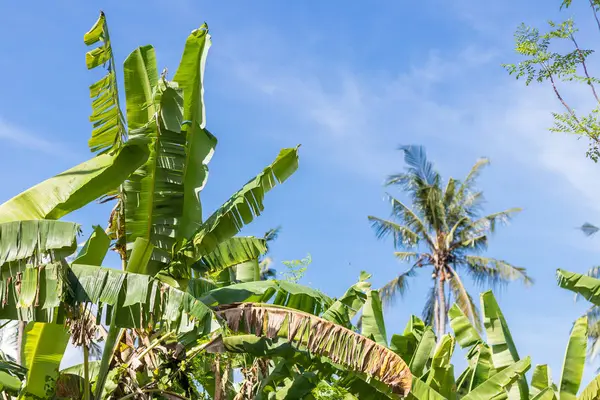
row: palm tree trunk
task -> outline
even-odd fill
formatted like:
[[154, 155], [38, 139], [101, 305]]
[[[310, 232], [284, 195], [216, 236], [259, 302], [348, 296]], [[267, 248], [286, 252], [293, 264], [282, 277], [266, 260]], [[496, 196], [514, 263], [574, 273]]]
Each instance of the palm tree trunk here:
[[439, 323], [438, 326], [438, 340], [445, 334], [446, 330], [446, 304], [444, 283], [443, 276], [440, 275], [438, 283], [438, 308], [437, 312], [438, 314], [437, 319]]

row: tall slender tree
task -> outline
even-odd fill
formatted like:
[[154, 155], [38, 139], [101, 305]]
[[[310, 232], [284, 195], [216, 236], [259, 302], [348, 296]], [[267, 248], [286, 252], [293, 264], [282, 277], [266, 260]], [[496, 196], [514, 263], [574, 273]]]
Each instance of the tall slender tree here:
[[520, 280], [527, 284], [533, 283], [524, 268], [514, 266], [503, 260], [481, 256], [487, 247], [489, 238], [499, 223], [506, 222], [521, 209], [515, 208], [482, 216], [483, 192], [475, 189], [475, 182], [482, 168], [490, 162], [486, 159], [479, 159], [463, 181], [451, 178], [445, 183], [431, 162], [427, 159], [425, 149], [419, 146], [401, 146], [407, 167], [405, 171], [388, 177], [385, 185], [402, 188], [412, 203], [411, 207], [391, 195], [387, 195], [392, 206], [391, 219], [385, 219], [372, 216], [368, 217], [379, 240], [392, 235], [397, 259], [411, 263], [409, 269], [399, 274], [380, 290], [384, 303], [389, 303], [408, 289], [408, 279], [416, 276], [419, 269], [432, 267], [432, 284], [423, 311], [423, 319], [435, 327], [439, 338], [445, 333], [448, 307], [453, 299], [473, 324], [480, 327], [477, 308], [463, 283], [462, 274], [468, 275], [480, 286], [489, 288], [515, 280]]

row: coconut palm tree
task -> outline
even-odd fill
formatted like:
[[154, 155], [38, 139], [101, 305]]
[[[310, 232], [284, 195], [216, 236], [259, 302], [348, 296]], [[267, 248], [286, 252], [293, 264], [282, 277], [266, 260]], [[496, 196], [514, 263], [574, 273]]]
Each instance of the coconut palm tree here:
[[449, 298], [453, 298], [472, 323], [480, 326], [477, 309], [462, 280], [463, 275], [469, 275], [475, 283], [486, 288], [518, 279], [529, 285], [532, 281], [525, 269], [511, 265], [503, 260], [485, 257], [480, 254], [487, 248], [490, 234], [494, 232], [498, 223], [507, 222], [512, 215], [521, 210], [517, 208], [482, 216], [483, 192], [476, 190], [474, 184], [482, 168], [490, 162], [486, 159], [479, 159], [463, 181], [451, 178], [444, 183], [441, 176], [427, 158], [425, 148], [418, 146], [400, 146], [407, 166], [405, 171], [388, 177], [386, 185], [400, 188], [407, 194], [412, 206], [408, 205], [388, 194], [392, 206], [391, 219], [368, 216], [379, 240], [392, 235], [396, 250], [395, 255], [399, 260], [412, 263], [410, 268], [396, 276], [380, 290], [385, 304], [404, 294], [408, 288], [408, 279], [416, 276], [418, 271], [425, 267], [431, 267], [432, 286], [423, 311], [423, 316], [427, 323], [436, 327], [439, 338], [445, 333]]
[[275, 279], [277, 275], [277, 270], [271, 267], [273, 263], [273, 259], [268, 255], [269, 251], [270, 251], [269, 244], [277, 239], [281, 230], [281, 226], [270, 229], [264, 234], [263, 238], [265, 242], [266, 253], [262, 255], [259, 259], [260, 276], [260, 280]]

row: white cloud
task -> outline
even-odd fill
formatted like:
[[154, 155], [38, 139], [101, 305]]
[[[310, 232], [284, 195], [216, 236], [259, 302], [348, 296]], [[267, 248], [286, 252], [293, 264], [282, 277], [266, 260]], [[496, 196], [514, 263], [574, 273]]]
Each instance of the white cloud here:
[[68, 154], [65, 148], [55, 142], [49, 141], [38, 136], [30, 133], [26, 130], [16, 126], [0, 116], [0, 143], [6, 142], [28, 150], [44, 153], [57, 156], [64, 156]]

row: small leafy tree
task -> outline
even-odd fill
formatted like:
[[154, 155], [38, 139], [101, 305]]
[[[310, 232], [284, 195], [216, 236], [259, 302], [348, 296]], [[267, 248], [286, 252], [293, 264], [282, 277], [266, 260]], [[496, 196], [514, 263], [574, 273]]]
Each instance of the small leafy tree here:
[[[587, 138], [589, 142], [587, 156], [596, 163], [600, 156], [600, 96], [597, 86], [600, 82], [589, 69], [589, 57], [593, 54], [594, 50], [582, 48], [577, 39], [578, 30], [572, 18], [561, 22], [549, 21], [548, 31], [542, 32], [537, 28], [521, 24], [515, 33], [515, 51], [525, 59], [515, 64], [503, 64], [507, 71], [518, 79], [524, 78], [526, 86], [533, 82], [548, 83], [564, 111], [552, 113], [554, 120], [554, 126], [549, 129], [554, 132], [561, 132]], [[564, 94], [565, 84], [581, 84], [588, 88], [591, 102], [593, 106], [590, 112], [584, 113], [578, 111]], [[589, 0], [590, 10], [600, 32], [600, 0]], [[572, 0], [562, 0], [561, 8], [567, 8], [572, 4]], [[565, 52], [556, 50], [563, 47], [565, 42], [571, 50]]]

